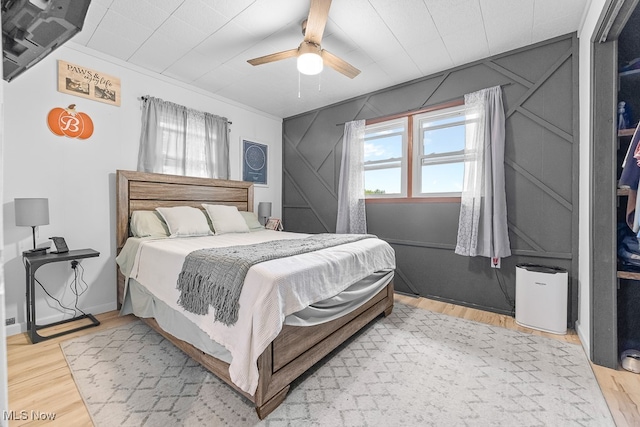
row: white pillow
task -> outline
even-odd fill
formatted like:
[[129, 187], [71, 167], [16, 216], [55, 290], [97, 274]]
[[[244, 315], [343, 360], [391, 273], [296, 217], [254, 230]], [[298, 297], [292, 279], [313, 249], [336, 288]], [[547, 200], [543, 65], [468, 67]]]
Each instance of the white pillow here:
[[168, 227], [170, 233], [170, 237], [199, 236], [209, 235], [213, 234], [209, 226], [205, 215], [200, 209], [187, 206], [181, 206], [177, 207], [159, 207], [155, 209], [164, 219]]
[[216, 235], [221, 234], [237, 232], [241, 233], [250, 232], [250, 230], [244, 218], [235, 206], [217, 205], [202, 204], [213, 226], [214, 232]]

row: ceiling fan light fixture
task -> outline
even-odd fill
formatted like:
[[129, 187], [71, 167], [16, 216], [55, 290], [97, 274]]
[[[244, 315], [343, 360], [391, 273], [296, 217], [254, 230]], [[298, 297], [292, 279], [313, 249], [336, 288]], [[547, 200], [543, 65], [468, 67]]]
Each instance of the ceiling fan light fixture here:
[[321, 48], [321, 42], [326, 23], [327, 23], [329, 10], [332, 0], [310, 0], [309, 17], [302, 22], [302, 31], [304, 39], [298, 48], [291, 49], [251, 59], [247, 61], [251, 65], [256, 66], [295, 57], [297, 58], [297, 68], [299, 73], [309, 75], [316, 75], [322, 72], [324, 63], [329, 67], [351, 79], [360, 74], [359, 70], [344, 60], [326, 50]]
[[320, 47], [310, 42], [303, 42], [299, 48], [299, 54], [297, 58], [297, 68], [300, 73], [307, 75], [316, 75], [323, 71], [323, 60], [320, 53], [321, 51]]
[[313, 53], [306, 53], [298, 56], [297, 61], [297, 68], [300, 73], [307, 75], [315, 75], [320, 73], [323, 69], [323, 61], [321, 57], [317, 54]]

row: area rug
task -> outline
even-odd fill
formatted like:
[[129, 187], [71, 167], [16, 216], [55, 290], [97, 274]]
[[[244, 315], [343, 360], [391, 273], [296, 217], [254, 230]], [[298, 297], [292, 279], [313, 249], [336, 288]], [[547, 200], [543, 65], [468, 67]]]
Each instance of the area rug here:
[[258, 419], [252, 404], [140, 321], [74, 339], [61, 344], [76, 383], [96, 426], [282, 426], [599, 426], [615, 426], [582, 348], [576, 345], [396, 304], [390, 317], [378, 319], [340, 347], [294, 383], [284, 403], [262, 421]]

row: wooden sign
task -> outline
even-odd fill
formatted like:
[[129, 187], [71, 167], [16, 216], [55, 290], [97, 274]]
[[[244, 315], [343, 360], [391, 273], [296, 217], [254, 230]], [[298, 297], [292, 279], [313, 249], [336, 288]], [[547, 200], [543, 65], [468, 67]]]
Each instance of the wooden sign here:
[[119, 78], [60, 60], [58, 60], [58, 91], [64, 93], [89, 99], [113, 105], [120, 106], [121, 102], [121, 86]]

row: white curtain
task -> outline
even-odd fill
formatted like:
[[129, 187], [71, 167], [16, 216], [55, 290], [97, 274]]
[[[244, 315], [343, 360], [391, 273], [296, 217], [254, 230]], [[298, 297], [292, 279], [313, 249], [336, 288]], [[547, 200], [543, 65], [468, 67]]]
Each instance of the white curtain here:
[[343, 146], [338, 195], [338, 210], [336, 228], [336, 233], [346, 233], [367, 234], [365, 204], [364, 181], [364, 145], [365, 123], [364, 119], [346, 123], [343, 140]]
[[147, 97], [143, 103], [142, 126], [138, 164], [138, 171], [224, 179], [229, 179], [229, 156], [228, 123], [226, 118], [202, 112], [156, 98]]
[[465, 106], [467, 118], [465, 152], [465, 167], [457, 241], [455, 253], [467, 256], [481, 256], [493, 258], [503, 258], [511, 255], [508, 233], [504, 171], [505, 119], [502, 98], [501, 88], [497, 86], [465, 95]]

